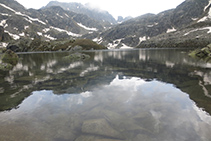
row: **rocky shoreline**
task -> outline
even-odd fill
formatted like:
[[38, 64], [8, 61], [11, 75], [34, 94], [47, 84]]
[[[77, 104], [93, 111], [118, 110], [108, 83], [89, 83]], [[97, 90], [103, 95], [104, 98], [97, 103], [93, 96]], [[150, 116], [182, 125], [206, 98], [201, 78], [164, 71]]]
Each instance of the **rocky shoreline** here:
[[92, 50], [107, 49], [107, 48], [92, 41], [87, 39], [70, 39], [50, 41], [41, 40], [40, 38], [33, 39], [33, 40], [27, 38], [23, 38], [15, 41], [12, 41], [8, 44], [7, 49], [9, 49], [15, 52], [24, 52], [49, 51], [68, 51], [85, 50]]
[[5, 50], [5, 51], [0, 57], [0, 70], [5, 71], [11, 70], [13, 67], [14, 66], [18, 63], [18, 60], [19, 58], [17, 54], [10, 50]]
[[17, 52], [35, 52], [42, 51], [40, 52], [51, 51], [70, 51], [74, 52], [70, 55], [63, 58], [66, 60], [84, 60], [89, 58], [91, 56], [88, 56], [82, 53], [78, 53], [78, 51], [87, 50], [98, 50], [107, 49], [107, 48], [92, 41], [87, 39], [58, 40], [54, 41], [44, 41], [39, 38], [33, 40], [25, 38], [14, 41], [15, 40], [13, 40], [8, 43], [7, 47], [1, 48], [0, 49], [0, 70], [4, 71], [8, 71], [10, 70], [16, 65], [18, 61], [18, 57]]

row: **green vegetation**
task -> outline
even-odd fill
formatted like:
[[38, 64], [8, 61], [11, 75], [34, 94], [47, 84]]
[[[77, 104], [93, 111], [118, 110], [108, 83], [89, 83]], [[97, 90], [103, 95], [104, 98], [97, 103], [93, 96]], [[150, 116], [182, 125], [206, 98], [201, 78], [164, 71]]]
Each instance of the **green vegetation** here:
[[88, 50], [95, 49], [93, 50], [102, 49], [107, 49], [107, 48], [101, 45], [97, 44], [94, 42], [90, 40], [86, 39], [77, 39], [77, 41], [76, 39], [74, 43], [73, 41], [72, 47], [79, 46], [80, 46], [84, 49], [82, 50]]
[[209, 44], [209, 45], [201, 49], [197, 49], [189, 53], [189, 55], [195, 58], [200, 58], [206, 61], [210, 61], [211, 57], [211, 44]]
[[14, 51], [8, 50], [1, 56], [0, 61], [0, 70], [7, 71], [7, 70], [11, 70], [13, 67], [13, 66], [17, 64], [18, 60], [18, 55], [13, 52]]

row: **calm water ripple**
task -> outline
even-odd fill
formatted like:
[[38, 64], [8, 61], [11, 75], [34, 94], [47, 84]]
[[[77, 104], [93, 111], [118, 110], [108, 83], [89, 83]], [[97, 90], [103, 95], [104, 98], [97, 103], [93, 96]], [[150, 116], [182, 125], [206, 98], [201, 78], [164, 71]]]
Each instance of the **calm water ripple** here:
[[22, 59], [9, 73], [1, 72], [0, 77], [0, 140], [23, 141], [35, 141], [39, 140], [54, 141], [190, 141], [211, 141], [211, 100], [210, 96], [211, 88], [211, 63], [208, 63], [190, 58], [183, 52], [187, 50], [139, 50], [84, 52], [85, 54], [90, 55], [90, 59], [84, 60], [76, 60], [72, 61], [63, 59], [68, 53], [19, 54]]

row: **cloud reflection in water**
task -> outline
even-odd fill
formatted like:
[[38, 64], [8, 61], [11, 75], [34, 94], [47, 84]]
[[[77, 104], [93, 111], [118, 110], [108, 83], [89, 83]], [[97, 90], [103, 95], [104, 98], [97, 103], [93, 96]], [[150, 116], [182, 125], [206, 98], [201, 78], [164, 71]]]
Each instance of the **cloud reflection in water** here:
[[[92, 119], [106, 119], [111, 126], [123, 135], [125, 140], [140, 140], [143, 136], [149, 140], [155, 141], [156, 140], [181, 141], [188, 140], [207, 141], [211, 140], [211, 136], [209, 132], [211, 129], [211, 117], [205, 112], [198, 108], [192, 100], [190, 100], [187, 94], [176, 88], [171, 84], [163, 83], [155, 80], [151, 81], [146, 81], [140, 78], [134, 77], [124, 77], [116, 76], [116, 78], [107, 85], [101, 86], [90, 91], [84, 92], [80, 94], [70, 94], [56, 95], [51, 91], [35, 91], [32, 95], [25, 99], [18, 109], [11, 110], [10, 112], [4, 112], [0, 113], [0, 134], [7, 130], [11, 126], [21, 128], [21, 126], [28, 126], [17, 136], [27, 136], [27, 132], [29, 132], [33, 129], [38, 136], [52, 140], [58, 137], [68, 139], [81, 137], [86, 135], [86, 133], [80, 132], [84, 121]], [[61, 130], [65, 134], [59, 134], [57, 130]], [[71, 136], [66, 136], [70, 131], [72, 132]], [[90, 136], [98, 136], [94, 134]], [[42, 134], [37, 131], [42, 131]]]

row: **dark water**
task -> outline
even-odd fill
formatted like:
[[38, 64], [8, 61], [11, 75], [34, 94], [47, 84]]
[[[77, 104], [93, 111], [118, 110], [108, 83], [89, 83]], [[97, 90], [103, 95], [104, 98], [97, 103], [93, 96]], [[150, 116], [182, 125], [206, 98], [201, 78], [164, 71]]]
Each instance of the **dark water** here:
[[71, 53], [46, 53], [20, 54], [20, 61], [9, 73], [3, 72], [0, 73], [0, 140], [5, 141], [92, 141], [197, 141], [211, 141], [211, 135], [211, 63], [207, 63], [203, 61], [191, 58], [187, 56], [187, 50], [158, 50], [153, 49], [149, 50], [104, 51], [90, 52], [84, 52], [91, 57], [86, 60], [68, 60], [63, 58]]

